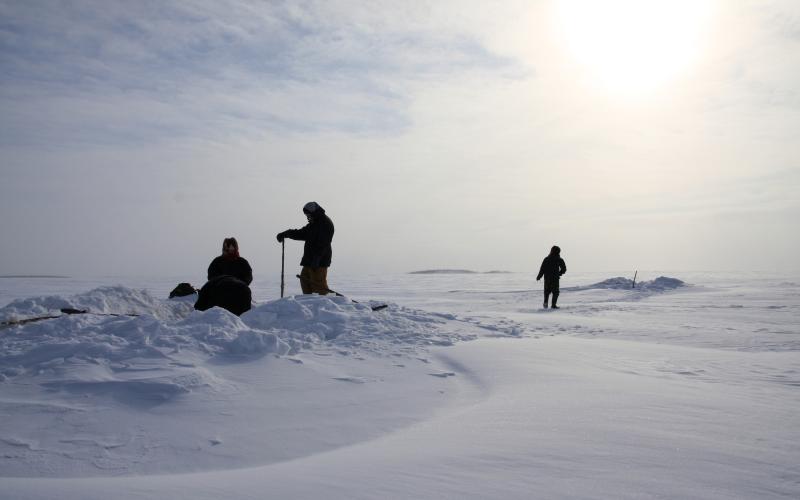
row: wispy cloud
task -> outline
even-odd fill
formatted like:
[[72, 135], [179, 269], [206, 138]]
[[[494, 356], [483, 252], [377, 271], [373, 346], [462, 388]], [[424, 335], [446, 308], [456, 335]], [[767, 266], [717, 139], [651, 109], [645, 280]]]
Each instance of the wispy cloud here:
[[0, 124], [3, 145], [66, 145], [78, 143], [141, 143], [168, 137], [192, 136], [208, 139], [232, 134], [274, 132], [285, 133], [323, 131], [395, 133], [409, 126], [407, 84], [414, 82], [513, 68], [516, 63], [493, 53], [469, 34], [435, 29], [423, 22], [407, 23], [409, 17], [425, 18], [408, 9], [402, 24], [392, 24], [397, 8], [386, 3], [387, 12], [375, 11], [348, 18], [335, 3], [249, 2], [94, 2], [58, 3], [33, 1], [0, 5], [0, 107], [4, 118]]

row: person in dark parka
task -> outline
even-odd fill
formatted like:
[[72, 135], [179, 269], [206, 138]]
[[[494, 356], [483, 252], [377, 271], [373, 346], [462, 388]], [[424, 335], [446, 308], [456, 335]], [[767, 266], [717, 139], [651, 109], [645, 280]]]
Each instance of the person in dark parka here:
[[330, 292], [327, 281], [327, 272], [332, 260], [332, 249], [331, 244], [334, 233], [334, 224], [320, 205], [313, 201], [308, 203], [303, 207], [303, 211], [309, 223], [300, 229], [290, 229], [277, 234], [277, 240], [282, 243], [285, 238], [304, 241], [304, 252], [301, 260], [302, 270], [300, 276], [302, 290], [304, 294], [317, 293], [324, 296]]
[[252, 281], [252, 270], [247, 260], [239, 256], [239, 250], [238, 243], [234, 237], [223, 240], [222, 254], [214, 259], [208, 267], [208, 282], [199, 290], [198, 299], [193, 307], [197, 310], [204, 311], [216, 306], [221, 307], [236, 315], [240, 315], [251, 308], [252, 296], [249, 285]]
[[225, 275], [232, 276], [242, 281], [247, 285], [251, 283], [253, 278], [251, 267], [246, 259], [240, 257], [238, 243], [235, 238], [231, 237], [223, 240], [222, 254], [214, 259], [209, 266], [207, 279], [210, 280], [216, 277]]
[[536, 279], [538, 281], [543, 277], [545, 278], [544, 287], [544, 300], [543, 307], [547, 309], [549, 296], [552, 294], [552, 309], [559, 309], [557, 302], [559, 295], [559, 284], [560, 276], [566, 273], [567, 269], [564, 261], [560, 256], [560, 247], [553, 246], [550, 253], [543, 261]]
[[200, 289], [197, 301], [193, 307], [197, 310], [204, 311], [216, 306], [221, 307], [238, 316], [247, 311], [251, 308], [252, 297], [250, 288], [241, 280], [233, 276], [227, 275], [220, 275], [211, 279]]

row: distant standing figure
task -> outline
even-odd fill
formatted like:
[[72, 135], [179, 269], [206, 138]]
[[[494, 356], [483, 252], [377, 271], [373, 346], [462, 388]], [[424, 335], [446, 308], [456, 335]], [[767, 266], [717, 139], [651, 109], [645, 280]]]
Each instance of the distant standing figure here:
[[544, 285], [544, 300], [543, 307], [547, 309], [549, 296], [552, 294], [552, 309], [559, 309], [557, 302], [559, 295], [559, 284], [560, 276], [566, 273], [567, 269], [564, 261], [560, 256], [560, 247], [553, 246], [550, 253], [543, 261], [536, 279], [538, 281], [544, 276], [545, 280]]
[[304, 294], [317, 293], [324, 296], [330, 292], [327, 281], [327, 272], [332, 260], [332, 249], [331, 244], [334, 233], [334, 224], [320, 205], [313, 201], [304, 205], [303, 211], [309, 223], [300, 229], [290, 229], [277, 234], [277, 240], [282, 243], [285, 238], [304, 241], [304, 253], [301, 261], [302, 269], [300, 276], [302, 290]]
[[249, 286], [253, 279], [251, 267], [246, 259], [242, 258], [239, 254], [238, 242], [234, 237], [224, 239], [222, 247], [222, 254], [214, 259], [209, 266], [207, 279], [210, 280], [220, 276], [230, 276], [235, 277]]

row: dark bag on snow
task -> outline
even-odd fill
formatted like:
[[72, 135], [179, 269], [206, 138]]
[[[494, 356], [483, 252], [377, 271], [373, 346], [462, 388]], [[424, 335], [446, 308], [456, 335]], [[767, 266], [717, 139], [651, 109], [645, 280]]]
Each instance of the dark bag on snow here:
[[170, 293], [168, 298], [178, 297], [182, 297], [190, 295], [195, 293], [198, 291], [189, 283], [184, 282], [177, 285]]
[[194, 306], [196, 310], [204, 311], [216, 306], [221, 307], [238, 316], [247, 311], [251, 308], [251, 291], [247, 284], [233, 276], [223, 275], [214, 278], [210, 280], [200, 289], [198, 299]]

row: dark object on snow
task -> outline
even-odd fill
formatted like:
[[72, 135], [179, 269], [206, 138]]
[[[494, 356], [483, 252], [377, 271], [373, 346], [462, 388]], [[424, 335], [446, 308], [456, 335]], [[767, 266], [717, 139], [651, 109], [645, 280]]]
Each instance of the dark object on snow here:
[[88, 310], [83, 310], [72, 308], [61, 308], [60, 311], [61, 312], [68, 315], [77, 314], [84, 314], [88, 312]]
[[0, 329], [7, 328], [13, 326], [17, 326], [40, 321], [59, 318], [64, 315], [85, 314], [92, 314], [100, 316], [126, 316], [135, 317], [139, 315], [137, 314], [100, 313], [91, 313], [87, 310], [83, 310], [74, 308], [61, 308], [60, 311], [63, 315], [52, 315], [29, 318], [0, 322]]
[[284, 278], [285, 260], [285, 240], [282, 240], [281, 243], [282, 247], [281, 266], [281, 276], [280, 297], [283, 298], [284, 296], [285, 282]]
[[543, 307], [547, 308], [550, 295], [553, 295], [552, 306], [553, 309], [558, 309], [557, 302], [560, 293], [559, 286], [559, 282], [560, 276], [566, 273], [567, 269], [564, 261], [560, 256], [560, 248], [557, 246], [553, 246], [550, 253], [543, 261], [536, 279], [538, 281], [543, 277], [545, 278], [544, 289], [544, 300]]
[[204, 311], [216, 306], [221, 307], [238, 316], [250, 309], [252, 300], [251, 291], [245, 282], [233, 276], [224, 275], [211, 279], [200, 289], [198, 299], [194, 306], [196, 310]]
[[177, 285], [169, 294], [169, 298], [180, 297], [191, 295], [198, 291], [189, 283], [184, 282]]

